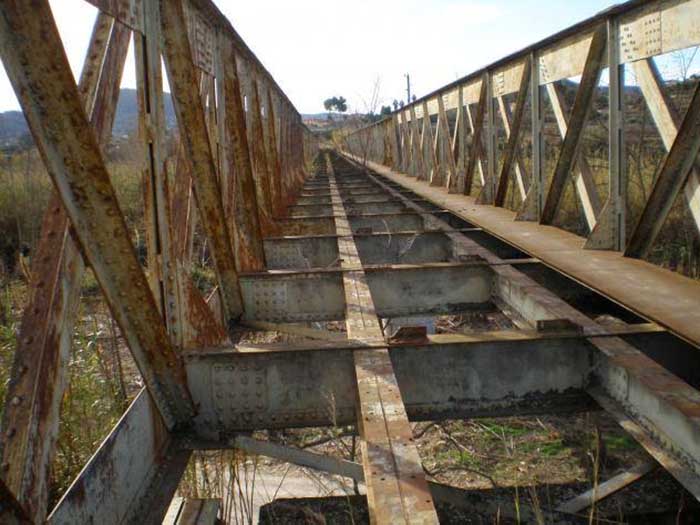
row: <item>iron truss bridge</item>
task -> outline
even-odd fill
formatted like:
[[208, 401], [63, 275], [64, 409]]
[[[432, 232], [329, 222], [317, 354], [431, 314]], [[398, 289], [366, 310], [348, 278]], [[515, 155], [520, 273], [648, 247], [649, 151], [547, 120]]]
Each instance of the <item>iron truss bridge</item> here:
[[[613, 8], [409, 104], [382, 121], [348, 134], [335, 148], [320, 146], [282, 90], [210, 0], [89, 0], [99, 10], [79, 81], [74, 80], [47, 0], [1, 0], [0, 35], [2, 59], [54, 187], [33, 259], [31, 294], [21, 322], [0, 434], [0, 520], [4, 523], [162, 523], [193, 450], [241, 448], [364, 481], [372, 524], [438, 523], [437, 506], [451, 488], [427, 481], [409, 422], [605, 409], [654, 458], [653, 466], [638, 466], [556, 510], [576, 513], [660, 465], [700, 499], [700, 287], [697, 282], [645, 261], [677, 197], [682, 198], [696, 226], [700, 226], [700, 181], [696, 161], [700, 143], [700, 88], [695, 87], [684, 114], [667, 94], [653, 57], [700, 44], [700, 0], [631, 1]], [[54, 508], [49, 508], [49, 474], [55, 451], [82, 278], [90, 267], [146, 385]], [[138, 153], [145, 197], [146, 258], [139, 259], [105, 163], [129, 42], [134, 42], [139, 112]], [[636, 220], [626, 216], [625, 68], [631, 69], [667, 152]], [[343, 461], [250, 438], [253, 430], [355, 424], [361, 436], [361, 463]], [[606, 176], [597, 178], [580, 145], [604, 68], [608, 73]], [[495, 307], [508, 316], [514, 328], [475, 334], [432, 334], [417, 320]], [[211, 295], [203, 297], [191, 278], [195, 229], [206, 238], [218, 285]], [[305, 336], [306, 344], [234, 345], [231, 334], [243, 326]], [[555, 226], [569, 185], [586, 222], [587, 237]], [[177, 120], [177, 163], [168, 163], [163, 76], [168, 79]], [[553, 112], [560, 140], [554, 153], [545, 156], [545, 103]], [[187, 523], [213, 523], [216, 512], [203, 505]], [[566, 96], [564, 79], [581, 76], [572, 99]], [[344, 322], [345, 331], [334, 332], [317, 327], [324, 322]]]

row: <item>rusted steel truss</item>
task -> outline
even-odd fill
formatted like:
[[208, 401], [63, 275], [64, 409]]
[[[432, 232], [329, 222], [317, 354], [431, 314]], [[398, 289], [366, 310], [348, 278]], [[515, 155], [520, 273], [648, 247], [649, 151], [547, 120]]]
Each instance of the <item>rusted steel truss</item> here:
[[[567, 184], [572, 180], [583, 224], [589, 228], [587, 248], [620, 251], [633, 258], [647, 255], [678, 195], [682, 194], [697, 230], [700, 233], [700, 189], [695, 162], [696, 152], [691, 126], [696, 119], [692, 110], [683, 119], [664, 88], [653, 57], [700, 44], [697, 38], [687, 27], [700, 17], [700, 6], [695, 0], [647, 2], [632, 0], [613, 8], [505, 58], [414, 101], [386, 119], [350, 134], [346, 141], [354, 155], [383, 164], [457, 192], [477, 197], [479, 203], [503, 206], [509, 197], [509, 181], [514, 173], [513, 208], [520, 219], [556, 225]], [[625, 147], [624, 140], [625, 118], [625, 68], [634, 72], [642, 94], [669, 155], [636, 224], [627, 225]], [[608, 67], [608, 181], [597, 179], [580, 145], [604, 68]], [[457, 170], [451, 161], [436, 163], [435, 150], [422, 148], [425, 140], [433, 138], [429, 120], [438, 119], [436, 146], [444, 140], [443, 121], [448, 119], [454, 129], [452, 152], [461, 168]], [[544, 120], [546, 96], [563, 143], [555, 147], [556, 163], [551, 176], [545, 176]], [[562, 82], [580, 76], [573, 105], [568, 107]], [[401, 165], [383, 162], [386, 138], [391, 141], [397, 136], [395, 157], [401, 160]], [[498, 133], [499, 114], [506, 140], [500, 153], [494, 144]], [[528, 107], [532, 124], [527, 134], [519, 133]], [[483, 179], [474, 185], [477, 171]], [[626, 231], [633, 232], [627, 241]]]
[[[694, 414], [700, 401], [700, 392], [689, 384], [698, 385], [678, 369], [670, 371], [651, 359], [627, 340], [625, 336], [603, 335], [600, 331], [603, 327], [555, 295], [551, 290], [529, 278], [530, 270], [522, 271], [516, 261], [505, 261], [481, 239], [470, 239], [469, 233], [451, 231], [451, 225], [435, 216], [426, 220], [425, 227], [433, 231], [443, 231], [452, 241], [453, 256], [476, 257], [493, 265], [494, 279], [493, 297], [507, 305], [526, 322], [546, 330], [547, 323], [554, 323], [563, 330], [562, 319], [578, 333], [601, 334], [601, 337], [588, 337], [594, 365], [591, 376], [584, 380], [586, 390], [630, 432], [650, 454], [682, 483], [696, 498], [700, 498], [699, 452], [691, 442], [698, 429]], [[405, 200], [406, 206], [417, 211], [422, 209], [415, 199], [398, 193], [396, 183], [402, 176], [392, 174], [388, 181], [369, 172], [359, 164], [361, 157], [353, 157], [358, 163], [358, 170], [364, 170], [372, 180], [389, 193]], [[687, 424], [692, 426], [684, 436], [678, 431]], [[398, 381], [405, 394], [409, 385]], [[682, 443], [691, 446], [681, 453]], [[532, 362], [524, 368], [533, 369]], [[495, 377], [493, 371], [488, 376]]]
[[[49, 469], [53, 458], [72, 339], [85, 267], [91, 268], [144, 379], [155, 410], [153, 417], [139, 421], [146, 429], [161, 417], [166, 432], [189, 427], [195, 415], [181, 353], [186, 349], [226, 345], [228, 328], [244, 314], [238, 272], [265, 270], [258, 214], [263, 214], [254, 197], [257, 191], [267, 199], [266, 217], [283, 211], [281, 192], [294, 193], [305, 175], [306, 158], [314, 153], [315, 144], [289, 100], [212, 2], [192, 0], [135, 0], [91, 2], [99, 9], [80, 80], [76, 86], [47, 0], [32, 2], [3, 2], [0, 8], [1, 55], [56, 191], [45, 214], [40, 241], [33, 258], [31, 297], [22, 321], [2, 425], [0, 476], [34, 523], [43, 522], [47, 515]], [[145, 200], [146, 268], [139, 261], [108, 174], [103, 148], [109, 143], [129, 41], [134, 38], [139, 110], [139, 132]], [[193, 235], [198, 222], [204, 231], [219, 285], [216, 299], [223, 315], [209, 307], [190, 278]], [[179, 161], [173, 177], [168, 168], [161, 56], [165, 62], [178, 119]], [[257, 121], [251, 107], [244, 114], [240, 100], [248, 95], [236, 80], [243, 69], [262, 95], [256, 102]], [[248, 140], [246, 116], [258, 125], [254, 149]], [[263, 153], [271, 159], [268, 164], [253, 163]], [[273, 206], [269, 186], [280, 188]], [[84, 510], [91, 516], [101, 510], [96, 507]]]
[[[348, 153], [322, 151], [281, 89], [210, 0], [89, 0], [99, 10], [79, 84], [74, 81], [47, 0], [0, 2], [0, 51], [56, 191], [45, 214], [34, 262], [30, 301], [22, 320], [0, 434], [0, 517], [10, 523], [161, 523], [193, 449], [246, 447], [365, 480], [373, 523], [436, 523], [443, 488], [427, 482], [409, 421], [574, 411], [602, 407], [698, 499], [700, 495], [700, 455], [698, 417], [700, 375], [692, 362], [700, 339], [699, 286], [629, 258], [646, 255], [675, 198], [682, 193], [697, 225], [700, 216], [697, 165], [700, 98], [696, 89], [686, 115], [680, 115], [663, 89], [652, 56], [699, 43], [679, 26], [700, 22], [700, 0], [628, 2], [460, 80], [347, 137]], [[85, 268], [92, 269], [146, 385], [54, 509], [48, 509], [49, 476]], [[142, 265], [127, 230], [105, 160], [130, 38], [134, 40], [139, 109], [139, 155], [144, 191], [146, 265]], [[624, 63], [632, 67], [668, 154], [629, 242], [625, 238], [622, 80]], [[361, 436], [362, 465], [329, 460], [240, 437], [251, 430], [355, 423]], [[609, 173], [605, 203], [580, 144], [602, 68], [609, 66]], [[512, 330], [477, 334], [429, 334], [431, 319], [495, 306], [513, 321]], [[588, 247], [620, 250], [628, 255], [583, 251], [583, 239], [542, 225], [555, 222], [564, 191], [571, 180], [589, 231]], [[232, 345], [228, 331], [235, 323], [307, 337], [314, 342], [297, 345]], [[219, 286], [205, 300], [191, 277], [196, 231], [202, 230]], [[543, 94], [548, 96], [562, 143], [549, 187], [543, 173]], [[165, 64], [177, 118], [174, 148], [168, 145], [161, 61]], [[595, 303], [624, 321], [611, 328], [577, 306]], [[659, 283], [654, 301], [626, 293], [637, 282]], [[583, 75], [571, 109], [567, 105], [561, 80]], [[651, 463], [607, 484], [608, 494], [653, 468]], [[347, 331], [339, 333], [306, 324], [343, 320]], [[496, 125], [501, 121], [506, 141], [499, 166]], [[532, 119], [530, 148], [523, 144], [527, 119]], [[510, 198], [518, 203], [518, 214], [504, 210]], [[662, 35], [649, 41], [650, 24]], [[592, 499], [584, 493], [575, 508]], [[677, 300], [682, 312], [666, 307]], [[581, 253], [595, 254], [589, 265]]]

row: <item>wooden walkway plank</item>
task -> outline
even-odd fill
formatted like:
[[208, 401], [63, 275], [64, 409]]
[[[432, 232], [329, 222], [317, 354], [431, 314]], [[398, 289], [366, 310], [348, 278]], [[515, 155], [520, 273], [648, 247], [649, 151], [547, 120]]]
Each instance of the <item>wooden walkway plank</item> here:
[[578, 513], [621, 490], [650, 473], [657, 468], [658, 464], [654, 461], [649, 461], [637, 465], [621, 473], [593, 488], [558, 506], [556, 511], [574, 514]]

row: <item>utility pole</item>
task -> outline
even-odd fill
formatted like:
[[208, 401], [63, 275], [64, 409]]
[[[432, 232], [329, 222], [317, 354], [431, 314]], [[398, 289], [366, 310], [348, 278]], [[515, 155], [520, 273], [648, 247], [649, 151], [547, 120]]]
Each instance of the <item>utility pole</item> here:
[[405, 75], [407, 83], [407, 105], [411, 103], [411, 91], [410, 76], [407, 72]]

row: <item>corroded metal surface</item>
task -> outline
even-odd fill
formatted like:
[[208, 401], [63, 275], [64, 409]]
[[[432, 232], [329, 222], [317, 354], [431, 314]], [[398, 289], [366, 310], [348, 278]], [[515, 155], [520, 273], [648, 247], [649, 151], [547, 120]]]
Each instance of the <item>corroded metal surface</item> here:
[[[534, 413], [590, 408], [589, 391], [654, 457], [696, 495], [700, 494], [700, 446], [697, 439], [699, 395], [694, 374], [669, 361], [668, 370], [634, 345], [659, 354], [663, 340], [684, 346], [662, 327], [699, 346], [698, 287], [687, 280], [611, 252], [583, 252], [584, 239], [534, 222], [551, 223], [571, 174], [590, 232], [586, 248], [624, 248], [623, 64], [632, 63], [668, 155], [626, 255], [646, 253], [672, 202], [682, 190], [696, 224], [699, 194], [696, 169], [698, 92], [682, 121], [662, 87], [651, 57], [700, 43], [700, 0], [634, 1], [612, 9], [420, 99], [387, 118], [348, 137], [358, 165], [328, 162], [311, 174], [305, 170], [319, 147], [278, 85], [210, 0], [89, 0], [99, 11], [80, 85], [76, 87], [46, 0], [0, 2], [1, 55], [57, 192], [47, 211], [34, 264], [30, 306], [24, 315], [2, 428], [3, 520], [42, 522], [46, 514], [47, 474], [53, 451], [84, 258], [91, 266], [149, 389], [138, 397], [52, 513], [50, 523], [103, 521], [160, 523], [191, 453], [179, 442], [180, 433], [227, 448], [237, 431], [360, 422], [371, 518], [382, 523], [437, 521], [408, 421], [413, 419]], [[146, 237], [147, 278], [135, 252], [100, 150], [109, 140], [129, 38], [135, 35]], [[468, 335], [430, 335], [424, 326], [401, 330], [417, 337], [386, 341], [379, 318], [464, 312], [495, 303], [510, 311], [520, 331]], [[610, 77], [608, 200], [602, 207], [591, 169], [578, 146], [599, 73], [608, 61]], [[562, 283], [546, 289], [528, 275], [549, 271], [534, 256], [615, 301], [628, 319], [638, 314], [663, 325], [639, 322], [611, 330], [561, 300]], [[226, 328], [239, 317], [256, 326], [324, 340], [315, 346], [241, 345], [232, 348]], [[542, 91], [547, 93], [564, 143], [544, 207]], [[201, 251], [212, 255], [218, 283], [206, 302], [191, 277], [197, 227], [207, 237]], [[178, 121], [177, 165], [173, 171], [166, 147], [161, 61], [164, 54]], [[570, 117], [557, 82], [580, 74], [584, 77]], [[345, 319], [348, 339], [343, 334], [280, 323]], [[479, 203], [504, 204], [512, 171], [522, 205], [518, 214]], [[532, 111], [532, 149], [520, 145], [528, 97]], [[507, 136], [503, 167], [498, 170], [498, 111]], [[386, 180], [364, 170], [369, 160], [411, 173], [408, 179], [373, 164]], [[591, 295], [571, 282], [566, 298]], [[532, 178], [528, 182], [523, 157], [532, 154]], [[191, 522], [201, 506], [194, 505], [180, 517]], [[513, 116], [506, 97], [518, 93]], [[454, 194], [481, 190], [478, 199]]]
[[599, 82], [604, 62], [604, 55], [606, 47], [606, 26], [602, 26], [594, 32], [583, 71], [580, 85], [577, 91], [568, 124], [568, 129], [560, 149], [556, 167], [552, 177], [540, 219], [543, 224], [551, 224], [560, 206], [565, 185], [573, 168], [586, 121], [590, 112], [594, 94]]
[[233, 212], [232, 219], [239, 271], [258, 271], [266, 267], [262, 243], [262, 233], [250, 151], [247, 135], [245, 116], [241, 95], [241, 89], [235, 57], [232, 53], [224, 66], [224, 87], [228, 104], [226, 115], [226, 124], [231, 143], [232, 171], [235, 175], [235, 183], [231, 185], [231, 194], [227, 199], [232, 202]]
[[[480, 227], [486, 232], [507, 242], [559, 271], [596, 290], [642, 316], [660, 324], [696, 346], [700, 346], [700, 312], [695, 306], [700, 303], [700, 288], [695, 281], [645, 262], [623, 257], [620, 253], [605, 251], [583, 251], [584, 239], [575, 235], [555, 228], [522, 221], [514, 221], [515, 214], [508, 210], [487, 206], [476, 206], [472, 197], [451, 195], [441, 188], [431, 188], [407, 176], [396, 173], [380, 165], [372, 163], [370, 167], [379, 173], [424, 197], [440, 204], [463, 219]], [[654, 291], [653, 295], [645, 292], [651, 285]]]
[[[577, 212], [588, 226], [587, 249], [626, 251], [627, 209], [637, 205], [626, 201], [629, 178], [625, 149], [626, 106], [630, 91], [625, 85], [625, 67], [635, 70], [641, 90], [667, 150], [677, 143], [678, 156], [694, 159], [690, 140], [677, 140], [678, 117], [674, 115], [670, 97], [644, 65], [667, 53], [699, 45], [700, 36], [693, 25], [700, 21], [700, 3], [696, 0], [656, 0], [649, 2], [633, 0], [618, 5], [440, 88], [409, 104], [382, 120], [350, 133], [346, 139], [348, 149], [359, 158], [391, 166], [421, 180], [428, 178], [435, 183], [477, 197], [478, 204], [491, 203], [499, 181], [496, 203], [501, 206], [509, 179], [499, 176], [499, 155], [504, 159], [503, 168], [510, 171], [514, 153], [522, 144], [523, 160], [531, 160], [531, 181], [525, 180], [523, 163], [514, 166], [522, 202], [510, 204], [518, 209], [518, 219], [554, 224], [568, 179], [573, 175], [576, 193], [581, 206]], [[690, 172], [672, 158], [656, 192], [647, 199], [644, 227], [633, 239], [626, 253], [638, 256], [648, 251], [677, 194], [682, 191], [696, 227], [700, 232], [700, 184], [695, 170]], [[594, 93], [608, 107], [602, 110], [595, 104], [598, 117], [607, 117], [607, 182], [595, 177], [579, 146]], [[529, 96], [532, 123], [528, 145], [526, 136], [509, 140], [502, 154], [497, 146], [500, 134], [495, 116], [500, 113], [506, 137], [510, 137], [509, 104], [504, 97], [525, 91], [526, 63], [531, 65]], [[424, 143], [432, 139], [431, 128], [424, 124], [437, 117], [439, 129], [445, 116], [454, 123], [452, 151], [466, 168], [454, 178], [432, 177], [435, 147], [446, 148], [440, 136], [432, 149], [426, 150]], [[546, 111], [542, 91], [546, 91], [563, 143], [553, 144], [557, 165], [548, 188], [543, 177], [544, 155], [543, 125]], [[565, 81], [580, 76], [581, 81], [570, 115], [562, 92]], [[386, 142], [396, 142], [396, 157], [401, 159], [400, 166], [386, 156]], [[599, 86], [600, 74], [607, 65], [609, 72], [609, 87]], [[477, 167], [482, 184], [472, 184]], [[607, 199], [600, 202], [605, 191]], [[421, 135], [419, 121], [424, 129]]]
[[[114, 523], [160, 523], [186, 464], [189, 453], [181, 451], [169, 433], [147, 393], [143, 390], [132, 403], [114, 429], [64, 495], [48, 518], [48, 524], [70, 524], [103, 521]], [[159, 519], [147, 519], [154, 514], [159, 515]]]
[[688, 107], [684, 118], [680, 125], [672, 146], [669, 151], [660, 170], [655, 179], [654, 185], [637, 224], [631, 236], [625, 252], [627, 256], [642, 258], [648, 254], [661, 230], [678, 196], [684, 188], [694, 166], [700, 147], [700, 88], [696, 86], [693, 96]]
[[[46, 516], [49, 487], [49, 471], [58, 430], [60, 403], [63, 397], [66, 379], [64, 371], [69, 356], [70, 344], [84, 268], [83, 260], [69, 233], [69, 223], [58, 194], [53, 194], [43, 220], [40, 237], [31, 273], [40, 277], [33, 287], [29, 306], [25, 310], [18, 337], [19, 342], [3, 415], [4, 438], [2, 444], [3, 477], [31, 514], [32, 519], [40, 521]], [[101, 15], [96, 21], [79, 87], [82, 99], [97, 135], [104, 138], [111, 127], [116, 101], [112, 84], [119, 84], [130, 32], [116, 28], [110, 39], [111, 22]], [[105, 55], [117, 58], [106, 61]]]
[[[115, 318], [119, 324], [147, 384], [170, 427], [187, 422], [193, 413], [181, 363], [169, 341], [159, 312], [132, 244], [94, 134], [90, 128], [54, 22], [47, 2], [30, 5], [7, 2], [1, 5], [0, 18], [3, 62], [19, 98], [42, 157], [61, 197], [83, 251], [96, 275]], [[36, 53], [33, 43], [43, 41], [44, 53]]]
[[161, 13], [163, 28], [163, 49], [170, 82], [173, 92], [173, 101], [182, 135], [192, 176], [199, 213], [204, 231], [209, 242], [222, 294], [224, 313], [228, 323], [234, 323], [242, 314], [242, 306], [234, 255], [229, 230], [224, 220], [223, 202], [217, 175], [217, 170], [208, 136], [204, 110], [197, 88], [198, 80], [187, 36], [187, 28], [184, 11], [181, 2], [161, 2]]
[[[431, 494], [426, 482], [417, 448], [413, 442], [412, 433], [387, 348], [370, 350], [356, 350], [353, 355], [359, 403], [357, 418], [363, 441], [361, 446], [371, 521], [378, 524], [401, 523], [425, 524], [438, 522]], [[342, 267], [352, 270], [343, 274], [346, 308], [345, 319], [349, 338], [368, 343], [384, 342], [384, 335], [374, 306], [373, 299], [341, 197], [330, 157], [326, 156], [328, 183], [335, 215], [338, 247]]]
[[[637, 431], [638, 441], [672, 473], [695, 497], [700, 499], [700, 454], [696, 437], [698, 433], [697, 407], [700, 403], [700, 393], [629, 343], [618, 337], [596, 337], [589, 340], [595, 350], [592, 384], [600, 387], [620, 408], [632, 422]], [[600, 325], [510, 265], [498, 265], [499, 257], [471, 240], [463, 238], [454, 240], [467, 254], [476, 255], [495, 265], [495, 294], [531, 324], [540, 324], [544, 320], [560, 321], [564, 319], [583, 329], [593, 333], [602, 329]], [[435, 220], [434, 224], [440, 229], [448, 226], [443, 222]], [[388, 180], [398, 180], [392, 174]], [[658, 454], [659, 444], [663, 454]], [[390, 192], [392, 187], [384, 186]]]
[[248, 114], [250, 125], [251, 148], [253, 156], [254, 175], [258, 206], [261, 214], [264, 218], [262, 222], [263, 234], [267, 236], [275, 234], [276, 230], [273, 215], [273, 204], [270, 179], [271, 175], [271, 169], [268, 157], [269, 153], [265, 146], [265, 139], [262, 119], [259, 83], [255, 75], [251, 75], [248, 84], [248, 98], [249, 108]]
[[[201, 219], [217, 263], [228, 323], [241, 304], [235, 292], [238, 284], [226, 213], [234, 199], [251, 207], [235, 190], [223, 195], [218, 187], [236, 187], [229, 179], [243, 180], [220, 168], [224, 160], [211, 130], [219, 108], [224, 122], [229, 114], [216, 99], [217, 63], [234, 59], [218, 47], [219, 36], [247, 67], [255, 70], [269, 100], [275, 99], [278, 118], [260, 138], [262, 151], [279, 153], [277, 170], [266, 175], [279, 187], [297, 188], [302, 172], [299, 140], [306, 131], [288, 99], [214, 5], [209, 1], [93, 0], [99, 10], [80, 83], [76, 87], [47, 1], [7, 2], [0, 6], [2, 58], [23, 107], [38, 148], [58, 191], [46, 211], [40, 242], [34, 256], [32, 296], [24, 316], [3, 425], [1, 475], [37, 522], [45, 519], [49, 468], [54, 451], [67, 363], [86, 256], [167, 427], [188, 425], [194, 412], [187, 388], [184, 369], [175, 349], [219, 346], [228, 342], [225, 327], [201, 296], [188, 274], [196, 222]], [[135, 32], [139, 111], [139, 146], [143, 152], [148, 282], [134, 249], [100, 150], [110, 138], [131, 31]], [[183, 144], [174, 185], [169, 184], [161, 71], [161, 11], [170, 16], [164, 25], [168, 29], [178, 23], [179, 32], [166, 41], [176, 66], [171, 79], [177, 101], [183, 84], [202, 85], [179, 107]], [[290, 140], [277, 143], [275, 124], [285, 128]], [[240, 143], [236, 158], [250, 155], [250, 145]], [[264, 260], [260, 256], [248, 270], [263, 270]], [[310, 156], [314, 153], [315, 141], [304, 137]], [[198, 118], [197, 106], [206, 105], [207, 118]], [[233, 132], [223, 129], [222, 142]], [[258, 251], [262, 254], [262, 240], [258, 234]], [[192, 191], [192, 175], [197, 200]]]
[[356, 270], [363, 270], [367, 282], [373, 289], [374, 304], [377, 314], [383, 317], [426, 314], [442, 311], [447, 312], [456, 312], [485, 305], [490, 299], [492, 272], [488, 265], [476, 263], [447, 262], [449, 263], [407, 264], [368, 266], [352, 265], [339, 268], [303, 270], [278, 270], [253, 274], [243, 274], [240, 279], [245, 309], [244, 320], [279, 322], [325, 321], [344, 320], [343, 312], [353, 299], [344, 293], [343, 281]]
[[175, 498], [169, 508], [162, 525], [215, 525], [219, 523], [218, 515], [220, 511], [221, 504], [221, 500], [215, 499], [209, 499]]
[[183, 331], [182, 348], [185, 350], [197, 348], [209, 348], [222, 346], [230, 341], [226, 330], [207, 303], [190, 276], [185, 271], [180, 265], [179, 272], [180, 285], [179, 289], [182, 296], [178, 299], [182, 309], [182, 327]]
[[144, 32], [143, 24], [142, 5], [145, 0], [87, 0], [87, 2], [92, 4], [99, 9], [99, 11], [108, 15], [114, 18], [121, 23], [134, 30], [140, 32]]
[[[525, 108], [530, 81], [530, 58], [525, 60], [525, 66], [522, 73], [521, 83], [516, 102], [514, 118], [511, 124], [509, 112], [505, 105], [502, 106], [501, 113], [504, 119], [507, 134], [509, 135], [507, 145], [505, 150], [503, 163], [498, 180], [498, 184], [494, 202], [495, 206], [503, 206], [505, 199], [509, 181], [511, 170], [516, 170], [521, 180], [523, 176], [519, 166], [512, 166], [516, 161], [518, 154], [519, 133], [523, 122]], [[524, 187], [520, 194], [525, 195]], [[498, 100], [502, 104], [502, 96]]]

